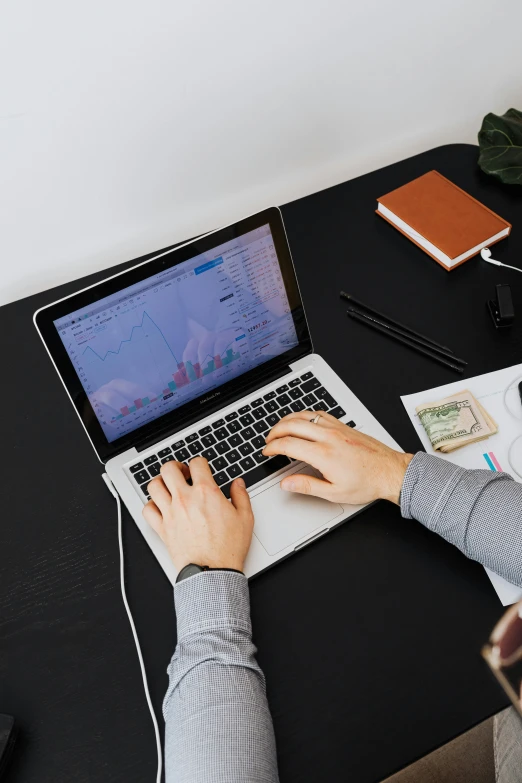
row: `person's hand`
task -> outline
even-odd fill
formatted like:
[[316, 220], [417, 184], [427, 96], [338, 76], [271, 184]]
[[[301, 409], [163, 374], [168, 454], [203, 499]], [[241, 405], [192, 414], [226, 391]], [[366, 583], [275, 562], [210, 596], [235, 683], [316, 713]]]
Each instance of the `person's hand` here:
[[283, 479], [280, 486], [284, 490], [313, 495], [341, 503], [354, 504], [364, 504], [379, 499], [386, 499], [398, 504], [405, 472], [413, 455], [397, 452], [377, 440], [347, 426], [328, 414], [321, 412], [317, 425], [310, 421], [318, 412], [303, 411], [290, 414], [279, 421], [268, 434], [263, 452], [267, 457], [281, 454], [307, 463], [320, 471], [324, 479], [307, 475], [295, 474]]
[[[178, 571], [190, 563], [213, 568], [229, 568], [242, 571], [251, 542], [254, 520], [249, 496], [243, 480], [237, 478], [231, 485], [231, 503], [227, 500], [214, 481], [207, 460], [201, 457], [190, 460], [190, 467], [173, 461], [165, 463], [161, 468], [161, 475], [150, 481], [148, 488], [151, 499], [143, 508], [143, 516], [164, 542]], [[188, 478], [192, 479], [192, 487], [187, 482]]]

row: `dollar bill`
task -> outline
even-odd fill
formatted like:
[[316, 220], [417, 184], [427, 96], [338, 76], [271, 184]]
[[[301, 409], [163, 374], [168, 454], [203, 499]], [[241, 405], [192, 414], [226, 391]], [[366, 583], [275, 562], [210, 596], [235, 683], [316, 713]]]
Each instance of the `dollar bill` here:
[[416, 411], [432, 445], [433, 449], [443, 453], [447, 453], [471, 443], [486, 439], [499, 430], [496, 423], [480, 403], [468, 389], [436, 402], [422, 404], [416, 407]]

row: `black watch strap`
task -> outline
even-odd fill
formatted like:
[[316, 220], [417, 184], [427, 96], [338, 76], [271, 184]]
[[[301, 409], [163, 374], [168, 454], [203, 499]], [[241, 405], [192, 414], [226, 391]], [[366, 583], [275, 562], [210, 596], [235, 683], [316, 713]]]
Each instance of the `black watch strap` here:
[[236, 569], [228, 568], [211, 568], [207, 566], [203, 566], [191, 563], [182, 568], [177, 577], [176, 582], [177, 583], [191, 576], [207, 571], [221, 571], [238, 573], [243, 574], [243, 572]]

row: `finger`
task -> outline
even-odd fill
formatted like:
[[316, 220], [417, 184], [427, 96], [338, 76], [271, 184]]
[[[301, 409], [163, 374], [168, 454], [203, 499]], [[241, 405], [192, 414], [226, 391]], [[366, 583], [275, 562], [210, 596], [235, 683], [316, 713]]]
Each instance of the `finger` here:
[[167, 512], [172, 502], [172, 497], [165, 484], [162, 477], [158, 476], [148, 483], [148, 490], [149, 494], [159, 510], [163, 514]]
[[245, 518], [249, 515], [252, 515], [251, 501], [244, 481], [241, 477], [232, 482], [230, 489], [230, 494], [232, 503], [241, 516]]
[[293, 459], [304, 461], [316, 467], [320, 467], [319, 463], [323, 454], [322, 445], [297, 437], [285, 436], [268, 442], [263, 451], [264, 456], [285, 455]]
[[280, 485], [283, 490], [303, 494], [311, 495], [327, 499], [331, 498], [332, 485], [328, 482], [309, 475], [298, 474], [294, 474], [282, 480]]
[[284, 417], [281, 421], [294, 420], [303, 420], [309, 422], [317, 415], [320, 414], [319, 423], [323, 426], [333, 427], [332, 426], [342, 427], [347, 426], [340, 422], [334, 417], [322, 411], [314, 411], [313, 408], [298, 412], [293, 412]]
[[161, 535], [163, 524], [163, 518], [156, 504], [152, 500], [147, 502], [142, 511], [142, 515], [147, 522], [158, 535]]
[[[309, 420], [284, 418], [277, 423], [268, 434], [266, 438], [267, 443], [275, 439], [288, 436], [299, 438], [314, 442], [326, 442], [329, 438], [329, 428], [319, 426], [313, 423]], [[310, 417], [310, 412], [307, 413]]]
[[186, 478], [182, 463], [174, 461], [169, 461], [162, 465], [161, 470], [161, 476], [170, 494], [173, 495], [187, 488]]
[[195, 484], [201, 483], [204, 484], [215, 484], [208, 462], [205, 458], [198, 456], [191, 460], [189, 464], [190, 474], [194, 485]]

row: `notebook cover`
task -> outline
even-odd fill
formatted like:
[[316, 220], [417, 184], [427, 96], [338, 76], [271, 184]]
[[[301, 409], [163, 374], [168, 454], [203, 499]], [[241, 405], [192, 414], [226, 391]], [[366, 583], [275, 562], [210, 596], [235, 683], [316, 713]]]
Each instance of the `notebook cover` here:
[[435, 171], [431, 171], [378, 199], [380, 203], [409, 225], [414, 230], [437, 247], [451, 259], [455, 258], [484, 242], [505, 228], [512, 229], [510, 224], [439, 173]]

